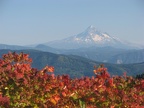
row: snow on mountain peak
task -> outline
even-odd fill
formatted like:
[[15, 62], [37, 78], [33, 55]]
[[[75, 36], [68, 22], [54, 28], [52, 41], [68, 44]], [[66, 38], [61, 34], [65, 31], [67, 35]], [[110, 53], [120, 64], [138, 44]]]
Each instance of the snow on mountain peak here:
[[88, 27], [84, 32], [90, 35], [91, 35], [97, 32], [98, 33], [99, 32], [95, 27], [91, 25], [91, 26]]
[[92, 25], [91, 25], [87, 28], [88, 32], [90, 30], [94, 30], [95, 32], [96, 28]]
[[[107, 33], [104, 33], [98, 30], [93, 26], [92, 25], [90, 26], [83, 32], [77, 35], [74, 35], [76, 36], [72, 39], [75, 41], [90, 43], [94, 43], [102, 41], [108, 41], [112, 40], [114, 38], [110, 37]], [[101, 42], [103, 43], [105, 42]]]
[[73, 49], [83, 47], [98, 46], [106, 46], [121, 47], [122, 45], [122, 47], [126, 44], [119, 39], [115, 37], [110, 36], [109, 34], [105, 32], [101, 32], [101, 31], [96, 29], [95, 27], [91, 25], [92, 26], [90, 26], [84, 31], [83, 32], [73, 36], [60, 40], [56, 42], [52, 42], [48, 45], [52, 46], [56, 46], [58, 48], [67, 48], [65, 49], [71, 48], [75, 48]]

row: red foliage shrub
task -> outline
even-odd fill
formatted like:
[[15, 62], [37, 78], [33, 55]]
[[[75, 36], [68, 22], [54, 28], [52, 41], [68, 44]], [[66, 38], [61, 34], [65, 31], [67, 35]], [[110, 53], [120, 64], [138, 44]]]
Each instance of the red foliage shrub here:
[[94, 69], [95, 76], [91, 77], [85, 77], [77, 79], [70, 79], [69, 75], [55, 76], [53, 73], [55, 68], [51, 66], [47, 66], [41, 70], [36, 69], [31, 67], [31, 63], [32, 61], [27, 54], [22, 53], [18, 54], [9, 52], [8, 54], [3, 55], [3, 57], [0, 61], [0, 107], [5, 108], [13, 107], [14, 108], [27, 108], [25, 107], [34, 108], [78, 108], [76, 107], [85, 108], [140, 108], [144, 107], [144, 80], [126, 76], [126, 75], [122, 76], [118, 76], [110, 77], [109, 73], [108, 73], [106, 68], [102, 65]]

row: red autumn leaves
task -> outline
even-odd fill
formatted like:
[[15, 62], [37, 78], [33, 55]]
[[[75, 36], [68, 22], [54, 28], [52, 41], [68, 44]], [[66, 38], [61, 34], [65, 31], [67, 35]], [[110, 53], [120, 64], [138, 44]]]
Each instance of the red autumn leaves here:
[[40, 71], [47, 72], [54, 72], [54, 67], [52, 66], [46, 66]]
[[25, 108], [23, 107], [46, 108], [75, 108], [77, 107], [90, 108], [142, 108], [144, 105], [144, 80], [140, 79], [136, 79], [125, 75], [123, 76], [118, 76], [110, 77], [110, 76], [106, 68], [102, 64], [98, 67], [94, 67], [95, 76], [72, 79], [67, 75], [60, 75], [56, 76], [53, 74], [54, 70], [54, 67], [48, 65], [41, 70], [36, 69], [31, 67], [32, 59], [29, 58], [28, 54], [20, 53], [21, 54], [14, 53], [9, 52], [9, 53], [4, 55], [2, 60], [0, 58], [0, 107], [6, 108], [13, 107], [18, 107]]

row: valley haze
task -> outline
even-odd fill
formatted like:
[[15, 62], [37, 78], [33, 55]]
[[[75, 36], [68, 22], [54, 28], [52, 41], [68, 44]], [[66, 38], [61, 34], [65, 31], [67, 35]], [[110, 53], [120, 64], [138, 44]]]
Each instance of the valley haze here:
[[33, 49], [41, 51], [54, 53], [57, 54], [71, 55], [75, 55], [79, 56], [92, 60], [99, 62], [107, 63], [120, 64], [127, 64], [140, 63], [144, 62], [144, 52], [143, 47], [139, 46], [129, 42], [126, 42], [116, 37], [112, 36], [105, 32], [98, 30], [93, 26], [92, 25], [88, 27], [82, 32], [77, 34], [78, 35], [70, 36], [70, 37], [55, 41], [44, 43], [37, 44], [29, 46], [8, 45], [4, 44], [0, 44], [0, 49], [23, 50], [21, 49]]
[[99, 65], [104, 63], [111, 75], [121, 75], [124, 73], [122, 72], [127, 72], [127, 75], [131, 75], [133, 76], [144, 73], [143, 72], [144, 62], [144, 51], [143, 47], [134, 44], [129, 42], [126, 42], [116, 37], [112, 36], [108, 33], [98, 30], [93, 26], [89, 26], [83, 31], [82, 32], [64, 39], [59, 40], [45, 43], [39, 43], [39, 44], [23, 46], [15, 45], [0, 44], [0, 54], [8, 53], [8, 51], [23, 52], [28, 53], [33, 60], [34, 60], [32, 66], [40, 69], [47, 65], [51, 65], [55, 67], [55, 71], [56, 75], [63, 74], [70, 74], [70, 76], [74, 78], [74, 77], [91, 76], [93, 75], [93, 73], [89, 73], [87, 72], [92, 72], [94, 64], [98, 66]]

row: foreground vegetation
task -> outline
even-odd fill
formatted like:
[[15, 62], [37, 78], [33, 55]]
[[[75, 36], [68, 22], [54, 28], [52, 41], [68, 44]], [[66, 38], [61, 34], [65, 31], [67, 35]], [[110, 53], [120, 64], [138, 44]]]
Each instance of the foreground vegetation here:
[[7, 54], [3, 55], [3, 57], [0, 61], [0, 107], [3, 108], [144, 108], [144, 80], [131, 77], [125, 74], [122, 76], [110, 76], [106, 68], [102, 65], [98, 67], [94, 67], [94, 72], [95, 76], [91, 77], [87, 77], [71, 79], [68, 75], [61, 75], [55, 76], [53, 72], [54, 72], [54, 67], [50, 66], [47, 66], [41, 70], [36, 69], [31, 67], [32, 60], [29, 58], [28, 54], [20, 53], [19, 54], [10, 52]]

